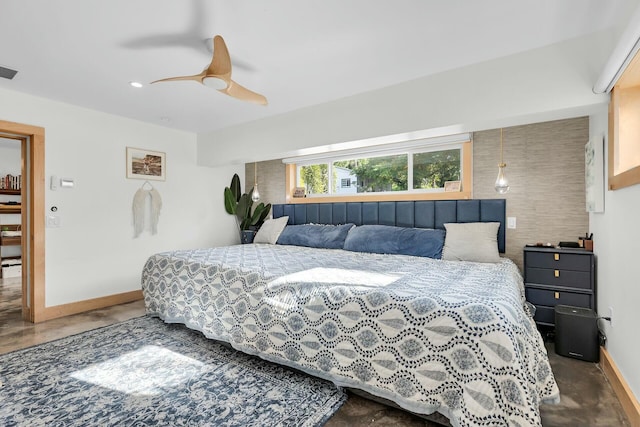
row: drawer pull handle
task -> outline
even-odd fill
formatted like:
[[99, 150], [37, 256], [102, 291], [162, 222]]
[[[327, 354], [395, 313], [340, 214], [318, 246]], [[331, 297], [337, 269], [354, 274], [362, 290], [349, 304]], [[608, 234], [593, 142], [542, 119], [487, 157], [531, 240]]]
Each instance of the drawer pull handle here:
[[554, 295], [555, 299], [559, 299], [560, 297], [560, 296], [559, 292], [555, 292]]
[[555, 261], [559, 261], [560, 259], [560, 254], [556, 253], [554, 255], [554, 259]]
[[560, 271], [558, 270], [554, 270], [554, 275], [556, 278], [560, 277]]

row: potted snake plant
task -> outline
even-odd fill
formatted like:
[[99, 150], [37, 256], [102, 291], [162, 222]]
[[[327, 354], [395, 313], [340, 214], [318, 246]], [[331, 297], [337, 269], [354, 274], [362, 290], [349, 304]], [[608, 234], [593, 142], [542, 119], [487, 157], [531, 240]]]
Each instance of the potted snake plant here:
[[270, 213], [271, 204], [260, 203], [252, 210], [254, 202], [251, 197], [252, 189], [250, 193], [241, 193], [241, 186], [239, 176], [234, 174], [229, 187], [225, 187], [224, 192], [224, 201], [225, 209], [227, 213], [235, 216], [236, 221], [240, 234], [241, 243], [252, 243], [256, 232]]

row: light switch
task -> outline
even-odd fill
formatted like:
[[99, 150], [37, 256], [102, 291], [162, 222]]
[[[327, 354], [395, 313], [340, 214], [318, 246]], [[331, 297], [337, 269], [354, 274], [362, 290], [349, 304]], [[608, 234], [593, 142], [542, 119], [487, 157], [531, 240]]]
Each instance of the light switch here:
[[512, 229], [516, 229], [516, 217], [507, 217], [507, 228]]
[[60, 186], [63, 188], [73, 188], [75, 184], [74, 180], [71, 178], [61, 178], [60, 181]]
[[47, 215], [46, 220], [46, 227], [49, 228], [56, 228], [60, 227], [61, 223], [61, 219], [60, 216], [56, 215]]

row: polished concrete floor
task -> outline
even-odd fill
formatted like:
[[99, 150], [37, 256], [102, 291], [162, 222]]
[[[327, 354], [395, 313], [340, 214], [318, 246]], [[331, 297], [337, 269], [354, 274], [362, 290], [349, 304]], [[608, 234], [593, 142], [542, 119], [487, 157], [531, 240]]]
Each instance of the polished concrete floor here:
[[[548, 347], [551, 364], [559, 386], [561, 395], [561, 405], [542, 405], [541, 410], [543, 425], [551, 427], [572, 426], [600, 426], [604, 427], [629, 426], [622, 409], [603, 373], [597, 364], [580, 361], [559, 356], [554, 353], [552, 343]], [[35, 325], [21, 320], [20, 315], [20, 281], [11, 279], [3, 281], [0, 278], [0, 354], [19, 349], [126, 320], [144, 314], [144, 304], [140, 301], [53, 320]], [[420, 426], [427, 427], [436, 425], [406, 412], [350, 394], [349, 399], [327, 423], [326, 427], [390, 426]]]

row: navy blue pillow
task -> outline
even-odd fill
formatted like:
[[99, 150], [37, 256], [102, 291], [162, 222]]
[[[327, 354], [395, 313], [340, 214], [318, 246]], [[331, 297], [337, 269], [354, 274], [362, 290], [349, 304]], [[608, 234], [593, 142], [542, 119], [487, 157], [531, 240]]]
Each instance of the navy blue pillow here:
[[381, 225], [364, 225], [355, 227], [350, 231], [344, 245], [344, 250], [385, 254], [398, 254], [418, 256], [441, 259], [445, 235], [445, 230], [433, 229], [407, 228]]
[[285, 245], [292, 245], [318, 248], [337, 249], [342, 249], [346, 238], [350, 230], [355, 224], [333, 225], [327, 225], [306, 224], [302, 225], [287, 225], [279, 237], [276, 244]]

